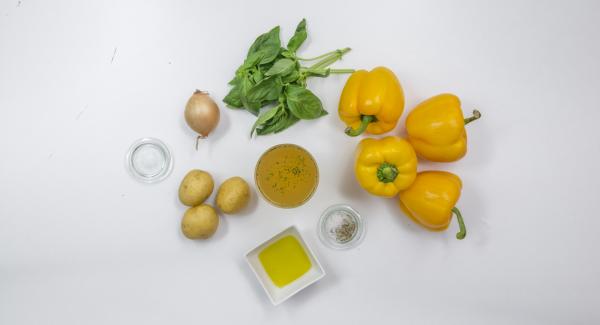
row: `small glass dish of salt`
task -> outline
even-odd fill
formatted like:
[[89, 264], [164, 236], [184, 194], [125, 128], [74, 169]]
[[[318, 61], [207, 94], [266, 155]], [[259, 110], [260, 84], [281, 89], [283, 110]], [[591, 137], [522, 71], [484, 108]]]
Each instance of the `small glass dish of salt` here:
[[358, 212], [348, 205], [341, 204], [331, 206], [324, 211], [319, 220], [318, 227], [318, 235], [321, 241], [327, 246], [334, 249], [348, 249], [358, 246], [364, 237], [366, 226], [364, 221]]

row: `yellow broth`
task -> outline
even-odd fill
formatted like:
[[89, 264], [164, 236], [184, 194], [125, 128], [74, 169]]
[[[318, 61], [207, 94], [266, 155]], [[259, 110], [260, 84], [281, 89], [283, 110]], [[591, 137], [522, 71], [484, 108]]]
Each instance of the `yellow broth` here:
[[308, 200], [312, 195], [315, 190], [318, 183], [318, 169], [315, 161], [311, 155], [304, 149], [296, 145], [290, 144], [283, 144], [272, 147], [262, 155], [257, 164], [255, 174], [255, 179], [258, 188], [265, 198], [276, 206], [288, 208], [299, 206]]

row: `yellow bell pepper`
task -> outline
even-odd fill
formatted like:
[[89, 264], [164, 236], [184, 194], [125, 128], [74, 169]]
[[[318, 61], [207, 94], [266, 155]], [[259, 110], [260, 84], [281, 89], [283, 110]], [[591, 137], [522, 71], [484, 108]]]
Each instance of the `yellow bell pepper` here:
[[401, 138], [393, 136], [389, 136], [382, 139], [365, 138], [358, 145], [356, 152], [355, 165], [355, 174], [360, 186], [370, 193], [378, 196], [391, 197], [397, 195], [399, 191], [408, 188], [416, 178], [417, 160], [416, 155], [411, 145], [405, 140]]
[[338, 109], [339, 117], [348, 126], [345, 131], [349, 136], [357, 136], [366, 131], [371, 134], [383, 134], [393, 129], [396, 125], [404, 109], [404, 95], [400, 83], [393, 72], [387, 68], [383, 67], [377, 67], [369, 72], [362, 70], [355, 71], [349, 78], [344, 87], [341, 95]]
[[473, 110], [473, 116], [465, 119], [462, 112], [459, 98], [452, 94], [440, 94], [422, 102], [411, 111], [406, 120], [406, 128], [408, 135], [408, 140], [413, 146], [417, 154], [428, 160], [439, 162], [450, 162], [458, 160], [466, 154], [467, 148], [467, 139], [465, 125], [481, 117], [480, 111]]
[[404, 213], [406, 214], [417, 223], [430, 230], [437, 231], [445, 230], [448, 226], [451, 220], [453, 213], [456, 215], [460, 230], [456, 235], [456, 239], [463, 239], [466, 235], [466, 228], [461, 213], [455, 206], [460, 196], [462, 185], [460, 178], [452, 173], [441, 171], [427, 171], [418, 173], [414, 182], [410, 187], [399, 194], [399, 204]]

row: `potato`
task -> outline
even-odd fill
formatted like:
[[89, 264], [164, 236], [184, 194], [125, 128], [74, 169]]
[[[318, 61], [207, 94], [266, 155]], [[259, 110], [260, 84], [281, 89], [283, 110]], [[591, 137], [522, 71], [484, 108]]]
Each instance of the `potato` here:
[[188, 172], [182, 181], [179, 188], [179, 199], [184, 205], [191, 206], [196, 206], [202, 203], [212, 194], [214, 187], [214, 182], [212, 176], [208, 173], [204, 171], [195, 169]]
[[184, 214], [181, 224], [182, 233], [189, 239], [206, 239], [212, 236], [217, 230], [219, 223], [219, 218], [214, 208], [206, 204], [202, 204], [198, 206], [190, 208]]
[[240, 211], [248, 204], [250, 196], [250, 188], [247, 182], [242, 177], [232, 177], [223, 182], [219, 188], [216, 197], [216, 204], [220, 210], [227, 214], [233, 214]]

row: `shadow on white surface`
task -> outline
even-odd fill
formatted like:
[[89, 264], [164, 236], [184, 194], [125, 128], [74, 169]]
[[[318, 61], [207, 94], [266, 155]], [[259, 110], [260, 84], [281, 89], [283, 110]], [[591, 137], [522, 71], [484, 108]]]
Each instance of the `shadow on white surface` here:
[[[444, 232], [440, 232], [430, 231], [417, 224], [408, 216], [402, 211], [398, 204], [398, 196], [390, 199], [382, 198], [382, 202], [381, 204], [386, 206], [388, 212], [386, 217], [388, 217], [392, 219], [394, 223], [398, 224], [408, 232], [420, 237], [428, 237], [427, 240], [431, 242], [435, 241], [448, 243], [448, 240], [453, 238], [447, 234], [451, 229]], [[450, 228], [452, 228], [451, 224]]]
[[265, 312], [270, 311], [278, 307], [272, 305], [267, 295], [264, 291], [259, 282], [242, 255], [240, 257], [237, 264], [240, 270], [240, 272], [244, 277], [246, 281], [248, 290], [252, 291], [255, 298], [254, 300], [260, 302], [259, 304]]
[[[460, 160], [453, 163], [462, 167], [473, 168], [479, 169], [491, 164], [494, 161], [499, 159], [496, 155], [496, 144], [494, 139], [492, 126], [487, 123], [485, 112], [482, 112], [482, 117], [478, 120], [466, 126], [467, 138], [467, 154]], [[463, 105], [463, 114], [466, 116], [471, 116], [471, 108]], [[499, 127], [504, 132], [510, 132], [510, 126], [506, 127]], [[488, 119], [492, 117], [487, 116]]]
[[202, 240], [205, 241], [218, 241], [225, 237], [227, 235], [229, 228], [229, 220], [227, 220], [227, 216], [223, 215], [225, 214], [220, 213], [219, 215], [218, 213], [219, 219], [219, 224], [218, 228], [216, 232], [212, 237], [207, 240]]
[[[482, 196], [473, 188], [469, 185], [467, 193], [464, 187], [461, 197], [456, 206], [461, 210], [467, 230], [467, 236], [463, 241], [473, 242], [480, 246], [484, 245], [488, 242], [490, 234], [489, 231], [489, 226], [485, 219], [486, 212], [485, 209], [485, 204], [482, 200]], [[398, 197], [389, 200], [385, 200], [384, 204], [389, 212], [389, 217], [402, 228], [418, 237], [426, 238], [425, 242], [442, 242], [449, 244], [453, 241], [457, 241], [455, 235], [458, 231], [458, 224], [456, 220], [456, 216], [453, 216], [448, 229], [440, 232], [436, 231], [430, 231], [419, 225], [403, 212], [398, 205]]]
[[[317, 282], [312, 284], [296, 294], [280, 305], [281, 306], [292, 313], [297, 311], [302, 310], [301, 306], [309, 304], [311, 300], [314, 300], [316, 295], [321, 295], [325, 291], [330, 290], [335, 287], [338, 282], [336, 275], [332, 273], [331, 268], [327, 268], [325, 264], [323, 267], [327, 275]], [[317, 256], [322, 265], [323, 263], [323, 254]]]
[[[227, 134], [230, 128], [231, 124], [231, 120], [229, 114], [231, 110], [219, 99], [213, 97], [213, 98], [219, 107], [220, 111], [220, 118], [219, 122], [217, 126], [209, 136], [204, 140], [209, 147], [209, 153], [212, 153], [215, 146], [218, 146], [218, 142]], [[201, 141], [200, 146], [203, 140], [199, 140]]]
[[355, 177], [354, 166], [354, 159], [345, 159], [345, 161], [341, 175], [345, 175], [342, 177], [340, 177], [339, 189], [343, 196], [351, 202], [357, 201], [358, 202], [366, 197], [368, 193], [360, 187]]
[[[487, 216], [491, 214], [486, 212], [486, 204], [484, 201], [484, 196], [480, 193], [480, 189], [473, 185], [478, 183], [476, 182], [468, 182], [469, 186], [463, 187], [463, 192], [457, 206], [460, 210], [463, 216], [465, 224], [467, 228], [467, 237], [463, 240], [468, 240], [470, 239], [479, 246], [484, 246], [489, 242], [492, 235], [490, 231], [490, 227], [487, 221]], [[461, 201], [465, 202], [465, 204], [461, 206]], [[455, 222], [455, 218], [453, 218], [453, 222]]]

